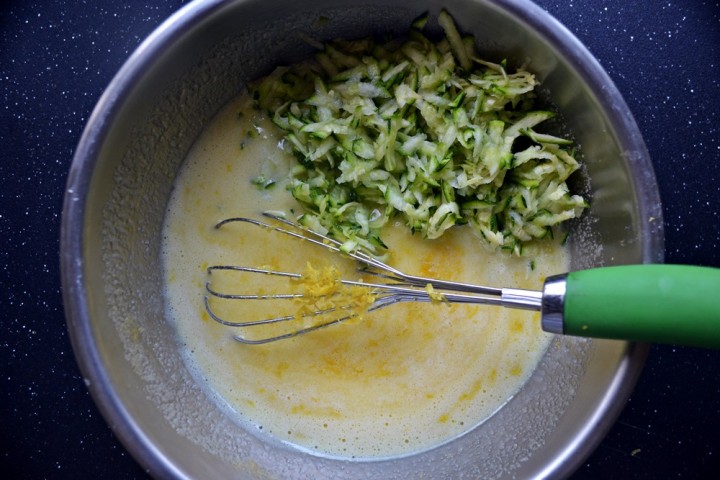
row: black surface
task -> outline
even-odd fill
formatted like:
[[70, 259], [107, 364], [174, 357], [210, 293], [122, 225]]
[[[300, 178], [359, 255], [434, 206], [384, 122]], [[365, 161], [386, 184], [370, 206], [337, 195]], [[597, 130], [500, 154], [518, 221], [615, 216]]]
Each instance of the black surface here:
[[[3, 292], [0, 340], [0, 470], [6, 478], [143, 478], [144, 473], [115, 438], [93, 404], [75, 362], [65, 328], [59, 277], [59, 230], [63, 190], [72, 155], [84, 125], [101, 92], [134, 48], [158, 25], [185, 2], [178, 0], [102, 0], [10, 1], [0, 2], [0, 179], [0, 225], [4, 246], [0, 252], [0, 272]], [[538, 2], [578, 36], [598, 58], [622, 92], [636, 118], [653, 158], [663, 201], [666, 226], [666, 261], [720, 267], [720, 5], [715, 1], [542, 0]], [[582, 478], [720, 478], [720, 352], [675, 346], [654, 346], [636, 389], [615, 427], [575, 475]]]

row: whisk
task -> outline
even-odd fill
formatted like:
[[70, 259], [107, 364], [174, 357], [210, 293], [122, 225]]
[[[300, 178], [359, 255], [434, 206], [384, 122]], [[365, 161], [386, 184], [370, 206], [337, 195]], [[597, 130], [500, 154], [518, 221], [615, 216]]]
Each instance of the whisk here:
[[[344, 252], [340, 242], [287, 219], [282, 213], [264, 212], [267, 221], [243, 217], [228, 218], [215, 225], [216, 230], [233, 223], [243, 223], [291, 237], [355, 259], [362, 265], [361, 272], [378, 278], [377, 283], [338, 279], [342, 285], [370, 289], [373, 299], [366, 309], [366, 314], [403, 302], [443, 302], [494, 305], [511, 308], [540, 311], [542, 330], [550, 333], [588, 337], [682, 344], [720, 349], [720, 269], [681, 265], [630, 265], [603, 267], [555, 275], [547, 278], [541, 291], [483, 286], [406, 274], [372, 256], [361, 251]], [[303, 293], [240, 294], [215, 291], [210, 280], [213, 273], [220, 271], [242, 272], [255, 275], [301, 279], [300, 273], [236, 265], [214, 265], [207, 268], [208, 280], [206, 284], [205, 308], [211, 318], [224, 325], [242, 330], [264, 325], [287, 324], [288, 330], [253, 339], [241, 333], [234, 336], [237, 341], [248, 344], [263, 344], [299, 336], [349, 320], [359, 315], [352, 305], [335, 306], [304, 313], [312, 322], [298, 323], [297, 315], [282, 315], [264, 319], [240, 320], [222, 318], [213, 307], [213, 301], [288, 300], [303, 298]]]

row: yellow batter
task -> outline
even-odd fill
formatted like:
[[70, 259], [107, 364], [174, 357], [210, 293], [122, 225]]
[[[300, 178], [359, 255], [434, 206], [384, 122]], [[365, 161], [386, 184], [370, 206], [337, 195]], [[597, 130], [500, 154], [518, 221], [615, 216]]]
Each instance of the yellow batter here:
[[[548, 345], [549, 337], [540, 330], [537, 314], [494, 307], [433, 304], [405, 304], [388, 307], [362, 319], [277, 343], [255, 346], [240, 345], [232, 337], [234, 330], [212, 321], [205, 311], [203, 300], [207, 265], [234, 264], [302, 272], [308, 263], [318, 266], [334, 263], [348, 279], [358, 277], [354, 264], [317, 247], [246, 225], [228, 225], [216, 231], [213, 224], [227, 217], [258, 216], [262, 211], [299, 209], [283, 185], [292, 158], [271, 123], [248, 108], [248, 98], [239, 97], [224, 109], [196, 142], [178, 178], [165, 222], [164, 260], [168, 314], [176, 326], [191, 370], [235, 413], [240, 423], [306, 450], [326, 455], [353, 458], [381, 457], [408, 454], [440, 444], [476, 426], [503, 405], [526, 381]], [[523, 259], [486, 251], [470, 229], [456, 228], [435, 242], [411, 236], [402, 225], [391, 225], [382, 236], [392, 252], [389, 263], [408, 273], [489, 285], [540, 289], [543, 277], [566, 270], [566, 252], [557, 246], [543, 245], [531, 256]], [[273, 316], [284, 308], [280, 302], [215, 300], [212, 308], [229, 320], [252, 320]], [[277, 284], [276, 279], [214, 272], [212, 286], [228, 293], [264, 293]], [[260, 176], [279, 181], [272, 189], [261, 189], [250, 182]], [[281, 291], [293, 284], [280, 282]]]

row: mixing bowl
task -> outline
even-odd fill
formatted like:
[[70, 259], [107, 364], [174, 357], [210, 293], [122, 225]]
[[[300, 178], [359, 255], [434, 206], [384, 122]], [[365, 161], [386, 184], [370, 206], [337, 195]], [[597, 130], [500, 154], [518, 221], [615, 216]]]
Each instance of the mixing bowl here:
[[[429, 450], [396, 458], [348, 460], [314, 455], [245, 430], [193, 377], [180, 355], [178, 341], [165, 316], [160, 249], [163, 220], [174, 179], [192, 143], [214, 114], [250, 80], [268, 73], [276, 65], [307, 57], [313, 49], [299, 38], [301, 33], [320, 39], [402, 34], [413, 19], [428, 11], [433, 19], [442, 7], [453, 15], [462, 31], [474, 35], [483, 57], [526, 65], [540, 79], [545, 99], [554, 103], [580, 147], [585, 168], [575, 183], [592, 197], [590, 211], [571, 227], [572, 268], [662, 261], [663, 241], [661, 210], [651, 162], [631, 113], [606, 73], [573, 35], [534, 3], [518, 0], [383, 0], [298, 2], [291, 0], [199, 0], [186, 6], [161, 26], [131, 56], [104, 93], [87, 124], [73, 160], [65, 199], [62, 229], [62, 279], [68, 326], [76, 356], [90, 391], [111, 427], [135, 458], [154, 476], [184, 478], [503, 478], [564, 477], [573, 471], [600, 441], [621, 410], [641, 370], [647, 345], [557, 336], [529, 381], [500, 411], [468, 433]], [[441, 31], [433, 20], [428, 28]]]

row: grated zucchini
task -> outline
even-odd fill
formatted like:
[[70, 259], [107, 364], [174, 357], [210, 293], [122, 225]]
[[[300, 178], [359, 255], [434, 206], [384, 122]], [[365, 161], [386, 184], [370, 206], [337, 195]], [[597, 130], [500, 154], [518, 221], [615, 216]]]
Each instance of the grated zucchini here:
[[447, 36], [434, 43], [423, 32], [428, 17], [414, 21], [406, 39], [382, 43], [369, 38], [354, 41], [338, 40], [316, 45], [320, 49], [312, 60], [279, 68], [251, 86], [259, 107], [268, 111], [275, 124], [283, 131], [299, 163], [291, 172], [290, 192], [306, 209], [299, 222], [344, 241], [345, 251], [360, 247], [373, 252], [386, 247], [377, 232], [391, 219], [399, 215], [413, 232], [434, 240], [455, 225], [470, 224], [489, 246], [520, 254], [525, 243], [552, 235], [552, 228], [581, 214], [587, 203], [581, 196], [570, 194], [565, 180], [579, 168], [568, 139], [535, 130], [543, 122], [554, 117], [554, 112], [534, 109], [536, 78], [523, 68], [509, 73], [504, 63], [493, 63], [477, 58], [472, 41], [461, 36], [449, 14], [443, 10], [437, 20]]

